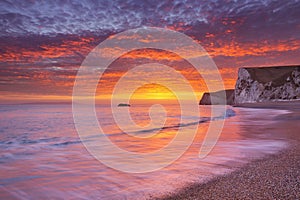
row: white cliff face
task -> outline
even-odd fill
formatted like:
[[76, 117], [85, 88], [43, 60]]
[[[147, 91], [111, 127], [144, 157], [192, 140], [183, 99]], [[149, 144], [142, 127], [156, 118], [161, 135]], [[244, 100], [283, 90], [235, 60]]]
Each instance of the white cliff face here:
[[236, 83], [235, 92], [235, 104], [272, 101], [285, 100], [300, 99], [300, 67], [266, 67], [264, 68], [240, 68], [238, 74], [238, 79]]

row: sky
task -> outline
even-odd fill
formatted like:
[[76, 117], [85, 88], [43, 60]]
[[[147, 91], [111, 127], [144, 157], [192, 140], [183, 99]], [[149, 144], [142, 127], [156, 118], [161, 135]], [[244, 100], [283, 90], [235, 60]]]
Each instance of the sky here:
[[[296, 65], [300, 63], [300, 0], [294, 0], [262, 0], [258, 1], [254, 0], [195, 0], [191, 1], [187, 0], [148, 0], [66, 1], [15, 1], [1, 0], [0, 5], [0, 103], [42, 101], [53, 101], [70, 100], [76, 74], [81, 64], [90, 51], [101, 42], [115, 34], [134, 28], [147, 27], [155, 27], [171, 29], [183, 33], [192, 38], [205, 48], [218, 67], [223, 79], [225, 88], [234, 88], [238, 67], [274, 66], [279, 65]], [[97, 93], [104, 98], [108, 98], [116, 82], [129, 68], [138, 64], [156, 61], [171, 66], [188, 78], [191, 84], [199, 96], [207, 89], [201, 78], [190, 65], [180, 58], [175, 59], [172, 53], [148, 49], [129, 53], [112, 64], [99, 83]], [[164, 87], [154, 84], [150, 84], [138, 89], [142, 93], [160, 94], [163, 99], [171, 96]], [[135, 95], [142, 99], [141, 95]]]

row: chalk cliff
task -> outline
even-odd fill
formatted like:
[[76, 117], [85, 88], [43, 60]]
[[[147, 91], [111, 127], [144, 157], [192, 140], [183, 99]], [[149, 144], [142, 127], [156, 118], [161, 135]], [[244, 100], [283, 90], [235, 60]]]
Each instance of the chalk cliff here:
[[281, 67], [270, 67], [248, 68], [240, 68], [238, 72], [238, 79], [236, 83], [234, 94], [234, 99], [235, 104], [272, 101], [285, 100], [300, 99], [300, 66], [285, 66]]
[[[208, 92], [204, 93], [201, 99], [199, 104], [202, 105], [212, 105], [212, 99], [210, 98], [213, 98], [213, 104], [217, 104], [221, 105], [223, 104], [232, 105], [234, 102], [234, 90], [232, 89], [228, 89], [230, 90], [225, 90], [209, 93]], [[226, 101], [224, 101], [224, 91], [226, 96]]]

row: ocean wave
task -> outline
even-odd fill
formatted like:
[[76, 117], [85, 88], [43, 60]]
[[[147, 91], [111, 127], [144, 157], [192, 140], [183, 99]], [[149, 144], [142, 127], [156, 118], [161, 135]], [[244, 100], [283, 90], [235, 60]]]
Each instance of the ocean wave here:
[[[134, 133], [146, 133], [161, 130], [173, 129], [175, 128], [186, 127], [191, 126], [196, 124], [207, 123], [205, 122], [220, 120], [236, 116], [236, 112], [232, 109], [226, 109], [226, 111], [222, 114], [218, 116], [214, 117], [201, 117], [200, 120], [190, 122], [186, 123], [181, 123], [169, 126], [159, 127], [155, 128], [147, 129], [141, 131], [131, 132]], [[179, 116], [178, 118], [180, 118]], [[193, 118], [195, 118], [194, 116]], [[173, 117], [174, 119], [174, 116]]]

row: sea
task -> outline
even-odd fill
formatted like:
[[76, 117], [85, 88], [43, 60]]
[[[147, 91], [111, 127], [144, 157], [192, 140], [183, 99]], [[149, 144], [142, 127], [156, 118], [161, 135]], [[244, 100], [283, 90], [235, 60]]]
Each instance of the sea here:
[[[137, 153], [149, 153], [165, 147], [173, 140], [180, 126], [185, 135], [190, 134], [197, 123], [196, 135], [187, 150], [176, 160], [162, 168], [148, 172], [137, 173], [125, 172], [107, 165], [91, 154], [77, 132], [73, 117], [72, 104], [66, 103], [31, 103], [33, 104], [0, 105], [0, 199], [149, 199], [171, 194], [193, 183], [203, 183], [217, 176], [221, 176], [238, 169], [251, 161], [280, 151], [288, 147], [288, 141], [283, 138], [272, 136], [275, 131], [276, 117], [288, 111], [281, 110], [242, 108], [227, 106], [225, 113], [211, 117], [211, 106], [199, 106], [200, 112], [200, 117], [191, 115], [182, 116], [177, 104], [163, 105], [167, 113], [164, 127], [154, 127], [158, 132], [149, 138], [140, 137], [135, 140], [134, 136], [130, 136], [117, 125], [112, 114], [111, 104], [97, 104], [95, 109], [99, 124], [102, 128], [104, 135], [120, 148]], [[150, 105], [146, 104], [136, 104], [129, 107], [119, 107], [120, 111], [129, 109], [133, 121], [144, 130], [136, 132], [141, 136], [147, 132], [150, 121], [149, 111]], [[211, 152], [205, 157], [199, 157], [199, 151], [209, 128], [214, 122], [224, 120], [224, 126], [216, 144]], [[128, 160], [126, 165], [134, 164], [134, 160]], [[161, 154], [159, 160], [165, 159]], [[92, 137], [88, 142], [94, 142]], [[180, 144], [177, 148], [181, 148]], [[106, 159], [110, 159], [109, 155]]]

